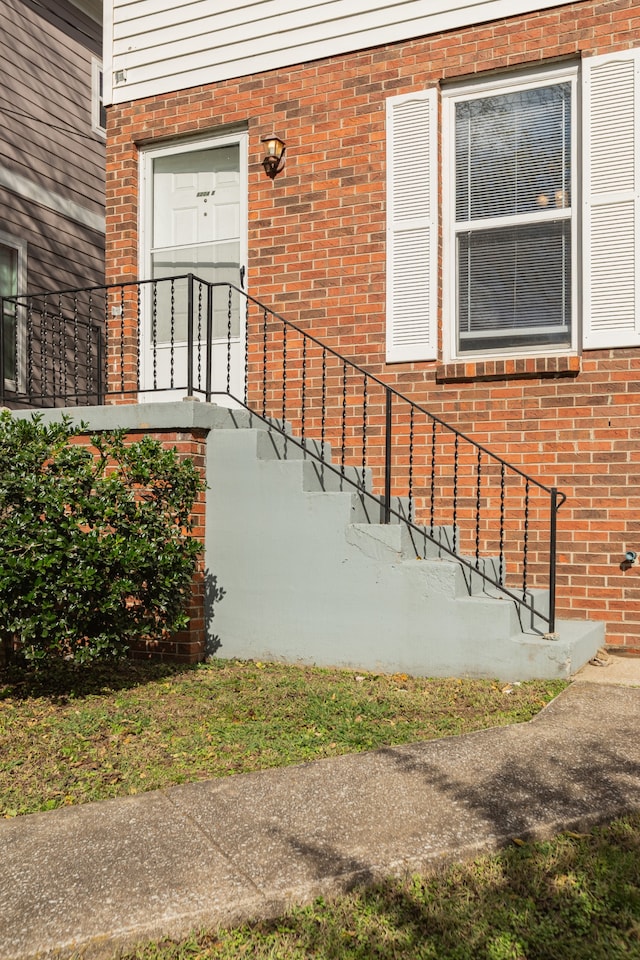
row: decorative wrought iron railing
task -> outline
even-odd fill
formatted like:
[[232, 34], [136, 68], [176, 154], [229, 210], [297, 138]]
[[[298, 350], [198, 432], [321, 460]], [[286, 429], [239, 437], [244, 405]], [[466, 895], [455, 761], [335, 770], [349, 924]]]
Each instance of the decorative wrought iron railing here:
[[0, 405], [35, 407], [86, 405], [180, 395], [237, 404], [263, 420], [356, 492], [380, 522], [402, 521], [410, 529], [417, 558], [435, 554], [458, 559], [469, 585], [516, 602], [523, 628], [550, 635], [555, 630], [556, 515], [565, 498], [555, 487], [548, 487], [473, 440], [232, 284], [213, 284], [190, 274], [154, 280], [3, 299], [1, 316], [13, 319], [0, 328]]
[[105, 333], [104, 320], [107, 289], [103, 287], [22, 297], [3, 298], [1, 306], [0, 345], [0, 387], [0, 403], [21, 406], [37, 406], [44, 407], [83, 404], [98, 404], [104, 402], [105, 368]]

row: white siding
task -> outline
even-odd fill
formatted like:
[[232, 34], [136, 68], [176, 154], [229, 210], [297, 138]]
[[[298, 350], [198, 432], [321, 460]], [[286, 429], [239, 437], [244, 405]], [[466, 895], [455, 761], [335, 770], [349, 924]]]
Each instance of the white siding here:
[[266, 70], [416, 37], [488, 20], [562, 5], [556, 0], [400, 0], [392, 5], [386, 0], [188, 0], [105, 0], [105, 68], [106, 102], [118, 103], [230, 78], [246, 76]]

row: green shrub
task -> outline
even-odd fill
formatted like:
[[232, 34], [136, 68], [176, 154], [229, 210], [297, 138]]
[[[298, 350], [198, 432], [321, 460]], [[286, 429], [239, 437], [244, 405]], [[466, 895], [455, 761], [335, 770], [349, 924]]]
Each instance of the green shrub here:
[[128, 444], [120, 430], [90, 437], [94, 450], [72, 440], [78, 433], [68, 419], [45, 425], [40, 415], [18, 420], [5, 410], [0, 415], [0, 644], [8, 655], [15, 650], [30, 661], [58, 657], [79, 662], [122, 656], [134, 641], [151, 641], [170, 635], [187, 624], [186, 610], [200, 545], [191, 535], [191, 507], [203, 483], [191, 461], [180, 461], [175, 450], [166, 450], [152, 437]]

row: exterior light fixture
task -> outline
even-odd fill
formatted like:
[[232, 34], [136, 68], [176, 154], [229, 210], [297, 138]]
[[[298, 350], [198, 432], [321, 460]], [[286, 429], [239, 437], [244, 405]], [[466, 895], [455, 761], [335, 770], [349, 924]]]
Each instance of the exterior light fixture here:
[[262, 138], [261, 142], [266, 144], [266, 154], [262, 162], [262, 164], [268, 177], [272, 179], [284, 168], [284, 157], [286, 148], [284, 142], [276, 136], [269, 136], [271, 137]]

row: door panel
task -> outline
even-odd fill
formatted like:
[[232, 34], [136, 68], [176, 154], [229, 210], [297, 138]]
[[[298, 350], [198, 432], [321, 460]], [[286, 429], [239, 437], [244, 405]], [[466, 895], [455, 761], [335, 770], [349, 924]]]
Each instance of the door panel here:
[[[246, 257], [246, 135], [224, 143], [213, 143], [205, 148], [190, 146], [151, 152], [146, 157], [145, 197], [147, 246], [145, 252], [145, 275], [156, 280], [191, 273], [203, 281], [241, 286], [241, 273]], [[163, 386], [160, 381], [168, 377], [172, 386], [183, 387], [187, 378], [187, 280], [158, 285], [153, 306], [146, 311], [154, 318], [146, 324], [146, 371], [153, 369], [153, 379], [145, 375], [146, 389]], [[224, 370], [223, 382], [213, 384], [213, 389], [227, 389], [227, 360], [231, 359], [231, 391], [239, 397], [244, 361], [240, 312], [236, 295], [230, 312], [227, 287], [212, 290], [213, 335], [212, 340], [213, 368]], [[198, 319], [194, 318], [195, 339], [204, 336], [203, 318], [207, 315], [209, 293], [198, 289]], [[202, 357], [206, 349], [202, 341], [194, 346], [193, 368], [202, 371]]]

